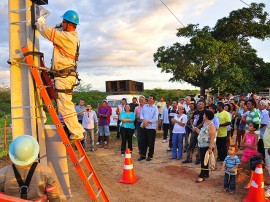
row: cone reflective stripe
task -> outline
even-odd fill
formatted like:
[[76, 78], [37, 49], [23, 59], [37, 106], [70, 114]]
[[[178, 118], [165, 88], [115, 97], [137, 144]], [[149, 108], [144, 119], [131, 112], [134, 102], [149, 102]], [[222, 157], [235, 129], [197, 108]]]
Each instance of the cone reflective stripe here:
[[262, 202], [269, 201], [265, 199], [264, 183], [264, 179], [263, 174], [262, 164], [257, 164], [252, 180], [252, 182], [249, 191], [247, 195], [242, 201], [245, 202]]
[[124, 165], [124, 169], [127, 170], [132, 170], [133, 169], [133, 165]]
[[129, 149], [126, 149], [125, 159], [124, 162], [123, 173], [122, 178], [118, 181], [121, 183], [134, 184], [138, 179], [139, 178], [135, 176], [133, 167], [132, 160], [131, 156], [130, 151]]
[[131, 154], [129, 153], [128, 155], [126, 152], [125, 157], [126, 158], [131, 158]]

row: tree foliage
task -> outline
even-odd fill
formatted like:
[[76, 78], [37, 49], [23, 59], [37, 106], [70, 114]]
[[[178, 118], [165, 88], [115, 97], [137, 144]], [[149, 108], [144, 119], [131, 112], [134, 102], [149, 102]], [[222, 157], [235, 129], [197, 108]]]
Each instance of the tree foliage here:
[[81, 81], [79, 85], [74, 88], [74, 91], [79, 92], [90, 92], [92, 87], [92, 84], [86, 84], [85, 82]]
[[[263, 40], [270, 37], [270, 21], [267, 19], [268, 13], [263, 11], [265, 5], [252, 3], [249, 8], [244, 8], [231, 12], [229, 16], [218, 20], [214, 28], [206, 26], [200, 29], [198, 25], [191, 24], [186, 27], [178, 29], [177, 36], [189, 38], [189, 43], [186, 44], [176, 43], [169, 47], [160, 47], [154, 55], [154, 61], [162, 72], [170, 73], [174, 74], [170, 81], [188, 82], [195, 86], [200, 87], [200, 94], [205, 95], [205, 89], [211, 88], [215, 89], [219, 88], [222, 92], [241, 92], [256, 91], [268, 87], [270, 72], [269, 67], [269, 63], [265, 63], [262, 59], [257, 56], [256, 51], [249, 43], [249, 38], [254, 37]], [[266, 80], [264, 82], [260, 82], [263, 75]]]

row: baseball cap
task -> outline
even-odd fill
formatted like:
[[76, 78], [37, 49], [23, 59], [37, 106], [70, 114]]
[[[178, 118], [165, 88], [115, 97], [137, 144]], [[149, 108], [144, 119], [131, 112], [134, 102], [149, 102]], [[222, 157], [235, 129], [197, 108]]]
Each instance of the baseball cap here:
[[104, 102], [108, 103], [108, 100], [107, 99], [103, 99], [102, 102]]

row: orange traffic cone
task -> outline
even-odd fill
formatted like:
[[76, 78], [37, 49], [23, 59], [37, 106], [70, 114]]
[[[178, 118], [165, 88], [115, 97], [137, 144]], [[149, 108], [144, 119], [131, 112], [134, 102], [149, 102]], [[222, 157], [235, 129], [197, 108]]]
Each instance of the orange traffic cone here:
[[263, 174], [262, 164], [257, 164], [252, 180], [252, 181], [248, 194], [242, 201], [245, 202], [262, 202], [269, 201], [265, 199], [264, 183], [264, 179]]
[[137, 183], [138, 177], [135, 176], [133, 168], [132, 160], [131, 156], [130, 151], [129, 149], [126, 149], [126, 151], [124, 163], [123, 173], [122, 178], [118, 181], [121, 183], [134, 184], [136, 181]]

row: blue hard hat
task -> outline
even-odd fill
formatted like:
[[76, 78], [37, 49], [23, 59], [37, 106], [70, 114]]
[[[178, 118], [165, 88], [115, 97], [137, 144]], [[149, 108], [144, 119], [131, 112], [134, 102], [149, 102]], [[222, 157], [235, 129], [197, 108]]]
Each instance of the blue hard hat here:
[[39, 145], [36, 139], [33, 137], [29, 135], [22, 135], [13, 140], [9, 148], [9, 156], [12, 162], [17, 165], [21, 166], [25, 166], [30, 164], [33, 163], [38, 156], [39, 152]]
[[62, 17], [64, 19], [74, 24], [78, 25], [79, 23], [79, 15], [73, 10], [69, 10], [67, 11], [66, 11]]

